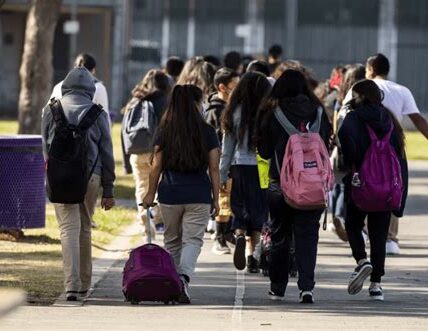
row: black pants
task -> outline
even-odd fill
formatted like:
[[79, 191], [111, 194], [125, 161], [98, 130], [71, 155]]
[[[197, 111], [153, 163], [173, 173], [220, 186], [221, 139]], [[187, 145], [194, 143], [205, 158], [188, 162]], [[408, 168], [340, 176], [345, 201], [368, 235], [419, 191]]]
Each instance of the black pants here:
[[317, 247], [319, 236], [319, 221], [323, 210], [307, 211], [294, 209], [285, 203], [281, 190], [277, 184], [271, 184], [268, 190], [268, 198], [272, 227], [272, 235], [271, 264], [269, 270], [269, 274], [272, 286], [279, 292], [285, 291], [288, 282], [289, 268], [289, 247], [292, 234], [294, 232], [296, 262], [298, 273], [298, 286], [301, 291], [313, 290], [315, 284], [314, 275], [316, 263]]
[[345, 225], [353, 256], [357, 262], [362, 259], [366, 259], [367, 255], [365, 249], [365, 243], [362, 235], [362, 231], [364, 226], [364, 221], [367, 215], [368, 234], [370, 242], [370, 258], [373, 269], [370, 280], [373, 282], [380, 282], [382, 277], [385, 273], [384, 269], [386, 250], [386, 244], [390, 220], [391, 212], [365, 212], [356, 207], [350, 200], [347, 204]]
[[261, 232], [263, 224], [268, 220], [268, 206], [266, 196], [266, 190], [261, 189], [259, 180], [258, 169], [256, 165], [233, 165], [230, 171], [232, 179], [231, 200], [231, 209], [233, 214], [232, 229], [239, 229], [246, 230], [249, 236], [254, 231]]

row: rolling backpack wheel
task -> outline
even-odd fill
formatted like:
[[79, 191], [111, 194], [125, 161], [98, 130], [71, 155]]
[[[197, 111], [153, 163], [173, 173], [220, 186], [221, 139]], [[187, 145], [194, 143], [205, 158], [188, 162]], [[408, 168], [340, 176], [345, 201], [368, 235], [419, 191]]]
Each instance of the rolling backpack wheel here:
[[131, 305], [139, 305], [139, 301], [135, 300], [132, 300], [130, 301]]

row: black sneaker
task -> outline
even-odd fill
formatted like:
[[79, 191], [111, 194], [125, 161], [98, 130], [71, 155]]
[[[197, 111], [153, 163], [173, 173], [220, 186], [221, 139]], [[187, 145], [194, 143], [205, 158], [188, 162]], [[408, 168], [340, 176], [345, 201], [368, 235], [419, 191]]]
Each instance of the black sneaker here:
[[76, 291], [67, 291], [66, 294], [66, 301], [77, 301], [78, 297], [78, 292]]
[[224, 239], [228, 242], [233, 245], [236, 245], [236, 239], [233, 233], [231, 232], [226, 232], [224, 235]]
[[314, 302], [313, 296], [313, 292], [311, 291], [300, 291], [299, 302], [305, 304], [313, 304]]
[[365, 280], [372, 272], [373, 268], [370, 262], [369, 261], [365, 261], [356, 267], [354, 271], [351, 275], [348, 286], [348, 292], [350, 295], [354, 295], [360, 292], [363, 286], [363, 284]]
[[190, 304], [191, 302], [189, 292], [189, 285], [188, 280], [187, 280], [185, 275], [180, 275], [180, 279], [182, 282], [182, 291], [179, 298], [178, 297], [178, 302], [182, 304]]
[[245, 252], [246, 244], [246, 239], [244, 235], [239, 235], [238, 237], [237, 235], [233, 260], [235, 268], [239, 270], [244, 270], [246, 266]]
[[259, 273], [259, 269], [258, 262], [252, 255], [249, 255], [247, 258], [247, 271], [250, 273]]

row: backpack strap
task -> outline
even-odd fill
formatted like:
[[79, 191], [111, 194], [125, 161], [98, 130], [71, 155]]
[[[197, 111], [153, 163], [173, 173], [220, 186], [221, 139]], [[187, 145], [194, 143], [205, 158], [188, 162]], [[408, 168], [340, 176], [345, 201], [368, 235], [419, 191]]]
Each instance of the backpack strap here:
[[79, 129], [86, 131], [87, 130], [91, 127], [103, 111], [102, 105], [98, 105], [94, 104], [86, 113], [83, 118], [78, 125]]
[[387, 142], [390, 140], [392, 133], [394, 129], [394, 125], [391, 120], [391, 124], [390, 127], [388, 131], [383, 138], [379, 139], [378, 137], [372, 128], [367, 124], [366, 125], [367, 130], [369, 134], [371, 141], [382, 141]]
[[[294, 127], [294, 126], [288, 119], [282, 111], [278, 108], [277, 107], [274, 111], [275, 118], [277, 119], [279, 123], [287, 133], [290, 137], [293, 134], [297, 134], [302, 133]], [[309, 129], [309, 132], [318, 133], [319, 133], [321, 125], [321, 120], [323, 112], [323, 109], [320, 105], [317, 109], [317, 114], [316, 118], [314, 122]]]
[[319, 133], [320, 131], [321, 126], [321, 122], [323, 111], [323, 109], [320, 105], [317, 109], [317, 116], [314, 122], [311, 126], [309, 130], [311, 132], [315, 133]]
[[61, 104], [59, 100], [57, 99], [52, 98], [50, 104], [49, 104], [54, 121], [57, 126], [67, 126], [68, 122], [66, 118]]
[[283, 112], [278, 108], [275, 108], [274, 111], [274, 115], [275, 117], [279, 123], [287, 133], [290, 136], [294, 134], [298, 134], [301, 132], [300, 131], [296, 129], [293, 125], [287, 118]]

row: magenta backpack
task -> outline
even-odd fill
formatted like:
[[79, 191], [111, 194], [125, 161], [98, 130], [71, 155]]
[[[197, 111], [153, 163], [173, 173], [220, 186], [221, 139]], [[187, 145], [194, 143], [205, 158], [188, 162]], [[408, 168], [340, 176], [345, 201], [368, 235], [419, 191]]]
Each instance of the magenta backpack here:
[[354, 204], [360, 209], [367, 212], [379, 212], [400, 210], [403, 192], [403, 183], [400, 163], [395, 150], [390, 143], [390, 139], [394, 126], [391, 122], [391, 126], [387, 134], [381, 139], [378, 138], [373, 130], [368, 125], [366, 126], [371, 140], [371, 144], [366, 153], [361, 167], [359, 173], [354, 172], [353, 176], [351, 193]]
[[320, 106], [317, 110], [317, 118], [310, 128], [308, 133], [302, 133], [295, 128], [280, 109], [276, 109], [274, 113], [277, 120], [290, 137], [287, 144], [283, 160], [282, 167], [280, 168], [277, 156], [275, 155], [277, 167], [280, 172], [280, 183], [283, 194], [287, 204], [297, 209], [306, 210], [325, 209], [328, 205], [328, 194], [332, 189], [334, 182], [334, 177], [327, 149], [324, 142], [319, 134], [323, 110]]
[[[182, 288], [182, 284], [174, 264], [173, 258], [166, 250], [159, 246], [151, 243], [151, 234], [149, 230], [147, 235], [148, 243], [132, 250], [128, 260], [125, 265], [123, 273], [122, 290], [126, 300], [134, 304], [144, 301], [157, 301], [166, 303], [177, 301], [181, 293]], [[151, 214], [148, 210], [146, 224], [150, 230], [150, 222]]]

